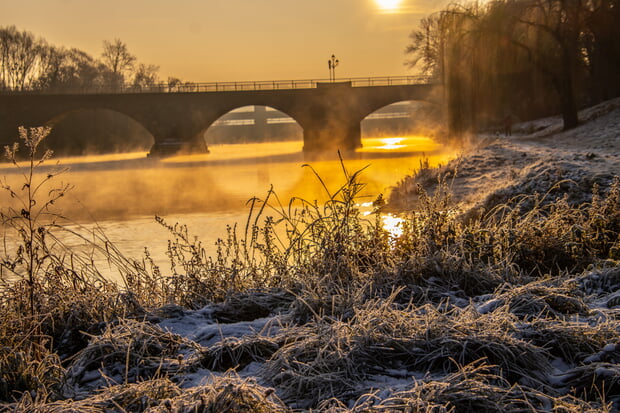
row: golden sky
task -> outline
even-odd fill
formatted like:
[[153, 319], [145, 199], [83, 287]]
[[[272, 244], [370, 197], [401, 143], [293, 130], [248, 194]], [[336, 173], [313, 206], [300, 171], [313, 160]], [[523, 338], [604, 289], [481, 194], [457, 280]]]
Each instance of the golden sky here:
[[200, 82], [258, 80], [315, 79], [329, 78], [328, 60], [333, 53], [341, 61], [336, 71], [337, 78], [404, 75], [412, 73], [404, 64], [408, 36], [422, 18], [448, 2], [443, 0], [401, 0], [398, 9], [387, 11], [381, 8], [380, 1], [393, 3], [397, 0], [0, 0], [0, 26], [14, 25], [44, 38], [53, 45], [79, 48], [96, 57], [100, 56], [104, 40], [122, 39], [140, 63], [159, 65], [162, 80], [175, 75], [183, 80]]

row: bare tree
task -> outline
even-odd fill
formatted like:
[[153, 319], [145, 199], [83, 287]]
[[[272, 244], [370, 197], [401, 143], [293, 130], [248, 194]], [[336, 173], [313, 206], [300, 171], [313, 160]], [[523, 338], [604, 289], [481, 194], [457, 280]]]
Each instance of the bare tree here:
[[517, 15], [518, 23], [522, 25], [526, 35], [523, 40], [512, 38], [513, 43], [524, 48], [529, 54], [536, 67], [548, 77], [558, 94], [565, 129], [569, 129], [578, 125], [578, 107], [575, 87], [579, 71], [583, 66], [582, 43], [582, 36], [585, 30], [586, 14], [587, 10], [581, 0], [528, 0], [522, 2], [521, 14]]
[[43, 90], [59, 90], [65, 82], [67, 74], [66, 65], [67, 51], [63, 48], [59, 48], [52, 46], [43, 48], [41, 55], [41, 73], [35, 83], [35, 88]]
[[589, 5], [589, 13], [586, 22], [589, 31], [584, 37], [585, 42], [584, 47], [587, 54], [586, 60], [590, 81], [590, 87], [594, 95], [592, 96], [595, 101], [608, 99], [612, 97], [620, 95], [620, 56], [620, 7], [620, 0], [590, 0]]
[[[412, 41], [407, 51], [412, 57], [409, 63], [421, 67], [424, 72], [437, 75], [445, 86], [448, 118], [453, 132], [475, 129], [480, 117], [499, 118], [518, 107], [522, 111], [531, 115], [552, 108], [561, 112], [566, 130], [578, 124], [577, 111], [580, 97], [588, 95], [586, 78], [590, 69], [590, 76], [601, 75], [609, 76], [620, 68], [620, 49], [618, 45], [620, 8], [620, 0], [495, 0], [489, 2], [453, 3], [441, 12], [422, 20], [420, 28], [410, 36]], [[611, 85], [618, 84], [620, 90], [620, 81], [610, 81]]]
[[45, 53], [42, 56], [42, 71], [40, 76], [36, 83], [38, 89], [44, 90], [63, 91], [70, 91], [77, 92], [85, 90], [96, 90], [104, 86], [104, 73], [111, 72], [102, 63], [98, 62], [90, 55], [78, 49], [71, 49], [57, 48], [52, 46], [47, 48]]
[[159, 67], [155, 65], [150, 65], [140, 64], [137, 69], [134, 75], [134, 79], [132, 85], [135, 88], [149, 88], [154, 86], [158, 81], [158, 75]]
[[480, 73], [478, 42], [480, 21], [482, 14], [481, 9], [477, 3], [466, 5], [454, 3], [442, 11], [426, 18], [421, 21], [421, 28], [410, 35], [412, 42], [405, 51], [412, 57], [407, 63], [412, 67], [418, 67], [424, 73], [432, 75], [443, 83], [444, 89], [445, 107], [450, 131], [457, 135], [476, 128], [477, 120]]
[[33, 34], [25, 31], [18, 31], [14, 25], [6, 28], [0, 28], [0, 62], [1, 66], [0, 75], [0, 84], [4, 87], [14, 89], [23, 89], [31, 85], [34, 79], [36, 79], [38, 66], [45, 44], [43, 40], [36, 39]]
[[405, 63], [411, 68], [415, 68], [424, 74], [442, 78], [442, 67], [443, 47], [445, 43], [444, 33], [441, 29], [441, 14], [434, 14], [421, 19], [419, 29], [412, 32], [409, 37], [411, 42], [407, 47], [405, 51], [411, 58]]
[[136, 57], [129, 52], [126, 44], [119, 39], [115, 39], [114, 42], [104, 41], [103, 46], [102, 61], [106, 68], [110, 70], [111, 74], [109, 78], [113, 86], [120, 86], [125, 80], [125, 75], [132, 70], [136, 61]]

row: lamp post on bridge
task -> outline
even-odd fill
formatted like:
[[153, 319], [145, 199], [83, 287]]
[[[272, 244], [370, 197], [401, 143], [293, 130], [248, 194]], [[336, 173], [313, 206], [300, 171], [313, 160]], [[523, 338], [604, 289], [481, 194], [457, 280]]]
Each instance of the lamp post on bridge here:
[[328, 62], [328, 67], [330, 71], [330, 81], [333, 82], [335, 81], [335, 69], [337, 65], [338, 67], [339, 62], [338, 58], [337, 60], [334, 54], [332, 54], [331, 58]]

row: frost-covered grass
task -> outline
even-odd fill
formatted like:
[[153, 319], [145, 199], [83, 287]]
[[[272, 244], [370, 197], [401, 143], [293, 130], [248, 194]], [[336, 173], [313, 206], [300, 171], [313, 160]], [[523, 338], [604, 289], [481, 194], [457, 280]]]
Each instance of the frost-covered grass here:
[[[336, 412], [446, 412], [617, 411], [619, 407], [620, 317], [620, 180], [609, 180], [608, 185], [589, 187], [580, 202], [561, 196], [567, 181], [560, 179], [546, 193], [512, 193], [510, 197], [487, 198], [484, 211], [463, 211], [455, 201], [449, 178], [438, 178], [434, 187], [417, 186], [417, 207], [404, 219], [402, 235], [396, 239], [383, 229], [377, 215], [363, 216], [357, 205], [363, 171], [351, 172], [343, 165], [343, 184], [335, 189], [324, 185], [328, 200], [322, 205], [296, 198], [284, 203], [271, 190], [264, 199], [253, 199], [245, 227], [230, 227], [229, 236], [218, 243], [218, 253], [210, 258], [185, 227], [170, 225], [169, 253], [173, 266], [169, 274], [152, 265], [147, 255], [142, 263], [126, 259], [100, 233], [92, 238], [92, 253], [104, 253], [125, 277], [120, 285], [103, 279], [90, 259], [60, 244], [54, 234], [64, 229], [61, 221], [20, 211], [4, 212], [5, 228], [26, 235], [17, 251], [6, 251], [2, 264], [2, 290], [0, 296], [0, 411], [265, 412], [313, 411]], [[32, 206], [46, 204], [23, 188], [14, 192]], [[425, 183], [435, 173], [425, 168]]]

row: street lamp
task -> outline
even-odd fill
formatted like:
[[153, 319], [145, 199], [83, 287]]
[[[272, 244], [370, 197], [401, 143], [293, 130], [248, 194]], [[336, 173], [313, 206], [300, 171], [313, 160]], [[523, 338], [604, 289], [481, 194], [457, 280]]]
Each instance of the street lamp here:
[[338, 67], [339, 61], [332, 53], [331, 59], [328, 61], [328, 65], [330, 72], [330, 81], [334, 82], [335, 80], [335, 69], [337, 65]]

